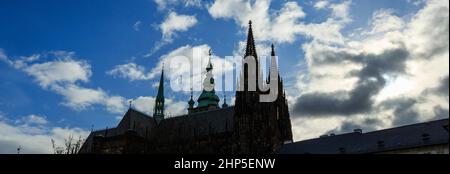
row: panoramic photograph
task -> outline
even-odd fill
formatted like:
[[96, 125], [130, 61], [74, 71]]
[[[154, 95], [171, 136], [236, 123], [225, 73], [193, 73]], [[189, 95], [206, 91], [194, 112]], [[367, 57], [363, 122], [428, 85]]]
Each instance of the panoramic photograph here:
[[[293, 158], [303, 158], [307, 154], [343, 155], [350, 154], [449, 154], [449, 2], [445, 0], [195, 0], [64, 0], [0, 0], [0, 155], [4, 157], [39, 157], [31, 154], [55, 154], [77, 156], [112, 154], [140, 154], [151, 159], [152, 154], [170, 155], [175, 160], [168, 160], [173, 168], [183, 168], [220, 166], [220, 155], [249, 155], [222, 163], [251, 164], [259, 168], [273, 168], [278, 157], [289, 154]], [[212, 155], [216, 164], [209, 161], [186, 161], [182, 155]], [[257, 154], [268, 155], [268, 158], [251, 157]]]

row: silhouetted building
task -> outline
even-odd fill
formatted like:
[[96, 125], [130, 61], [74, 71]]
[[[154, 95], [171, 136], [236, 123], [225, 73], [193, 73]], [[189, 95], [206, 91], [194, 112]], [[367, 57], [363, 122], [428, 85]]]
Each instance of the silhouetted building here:
[[[256, 91], [248, 90], [249, 72], [248, 64], [244, 64], [241, 80], [245, 87], [243, 91], [236, 91], [235, 106], [228, 106], [225, 99], [221, 107], [219, 106], [220, 98], [215, 94], [214, 85], [214, 79], [212, 75], [213, 67], [210, 59], [206, 69], [207, 73], [203, 86], [203, 90], [197, 101], [197, 107], [194, 107], [195, 103], [192, 93], [189, 101], [188, 114], [181, 116], [169, 118], [165, 118], [164, 109], [164, 71], [162, 71], [154, 109], [153, 118], [130, 107], [116, 128], [108, 129], [93, 132], [88, 136], [79, 153], [181, 153], [185, 154], [194, 153], [272, 153], [283, 144], [292, 142], [292, 136], [291, 125], [287, 102], [283, 87], [283, 80], [278, 75], [278, 96], [274, 102], [260, 102], [259, 98], [260, 94], [265, 94], [269, 91], [261, 91], [258, 87]], [[244, 59], [255, 58], [257, 68], [256, 72], [261, 72], [254, 41], [251, 22], [250, 21], [246, 50]], [[278, 71], [275, 59], [275, 51], [272, 45], [272, 58], [271, 71]], [[256, 73], [256, 83], [266, 83], [261, 78], [260, 74]]]
[[435, 121], [427, 122], [376, 131], [363, 133], [361, 129], [355, 129], [354, 132], [340, 135], [324, 135], [319, 138], [301, 141], [285, 145], [277, 150], [277, 154], [358, 154], [377, 153], [400, 154], [449, 154], [449, 119], [444, 119]]

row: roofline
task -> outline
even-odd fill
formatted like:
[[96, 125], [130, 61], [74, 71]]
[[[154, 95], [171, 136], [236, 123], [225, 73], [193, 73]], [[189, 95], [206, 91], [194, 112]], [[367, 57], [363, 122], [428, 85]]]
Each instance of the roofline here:
[[393, 151], [397, 151], [401, 150], [412, 149], [420, 147], [427, 147], [440, 145], [444, 145], [449, 144], [449, 142], [444, 140], [445, 141], [438, 141], [433, 143], [423, 144], [416, 144], [404, 146], [399, 146], [393, 147], [377, 150], [355, 151], [357, 153], [379, 153]]
[[[196, 115], [200, 113], [209, 112], [221, 110], [230, 108], [234, 108], [236, 106], [232, 105], [227, 106], [229, 107], [224, 108], [220, 108], [212, 110], [201, 111], [199, 112], [188, 114], [179, 115], [171, 117], [166, 118], [164, 119], [169, 119], [174, 118], [186, 116]], [[132, 110], [137, 112], [143, 115], [153, 118], [153, 117], [147, 114], [143, 113], [143, 112], [133, 108], [128, 109], [131, 110]]]
[[[364, 132], [360, 134], [363, 135], [375, 133], [387, 131], [394, 129], [409, 127], [414, 126], [425, 124], [429, 124], [431, 123], [438, 122], [442, 121], [449, 120], [449, 118], [444, 118], [446, 119], [441, 119], [424, 122], [411, 124], [410, 125], [406, 125], [395, 127], [388, 128], [379, 130], [372, 131], [364, 133]], [[316, 138], [307, 139], [298, 141], [296, 142], [303, 142], [313, 140], [329, 138], [340, 136], [348, 135], [353, 134], [359, 134], [361, 133], [353, 132], [346, 132], [348, 133], [337, 134], [333, 136], [320, 137]], [[294, 143], [296, 143], [295, 141]]]
[[377, 130], [365, 133], [362, 134], [368, 134], [373, 133], [382, 132], [394, 129], [409, 127], [420, 125], [426, 124], [430, 124], [435, 122], [446, 121], [444, 120], [449, 120], [449, 118], [445, 118], [447, 119], [443, 119], [428, 121], [419, 123], [409, 124], [411, 125], [406, 125], [395, 127], [393, 127], [385, 129]]

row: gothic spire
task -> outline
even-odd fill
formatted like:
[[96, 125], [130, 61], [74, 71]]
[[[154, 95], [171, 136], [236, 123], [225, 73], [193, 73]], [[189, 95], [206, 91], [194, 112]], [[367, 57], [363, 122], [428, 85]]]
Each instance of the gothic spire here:
[[164, 100], [164, 63], [163, 65], [161, 75], [159, 85], [159, 87], [157, 95], [157, 99], [159, 98]]
[[164, 118], [164, 64], [163, 66], [160, 79], [160, 80], [158, 92], [155, 103], [153, 117], [156, 121], [158, 125]]
[[278, 67], [278, 65], [276, 60], [275, 47], [273, 43], [271, 46], [271, 64], [269, 68], [269, 71], [267, 79], [267, 83], [269, 83], [271, 80], [270, 74], [272, 71], [277, 72], [278, 72], [278, 78], [280, 78]]
[[249, 22], [249, 26], [247, 42], [246, 51], [244, 58], [249, 57], [247, 56], [252, 56], [256, 58], [257, 56], [255, 45], [254, 37], [253, 36], [252, 25], [252, 21], [250, 20]]

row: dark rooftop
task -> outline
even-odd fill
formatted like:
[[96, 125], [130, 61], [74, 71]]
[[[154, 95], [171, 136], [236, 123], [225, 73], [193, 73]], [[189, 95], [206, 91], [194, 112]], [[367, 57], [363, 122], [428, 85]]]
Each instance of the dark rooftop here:
[[373, 153], [387, 151], [397, 149], [404, 149], [430, 145], [447, 144], [449, 143], [449, 133], [448, 131], [449, 119], [443, 119], [434, 121], [427, 122], [393, 128], [365, 133], [363, 133], [359, 130], [349, 133], [331, 136], [322, 136], [319, 138], [301, 141], [285, 145], [278, 149], [276, 153], [281, 154], [339, 154], [346, 153], [350, 154], [367, 153]]
[[94, 131], [87, 137], [82, 149], [84, 149], [92, 145], [92, 141], [95, 136], [112, 137], [122, 135], [129, 130], [134, 130], [139, 136], [145, 137], [147, 133], [162, 133], [166, 136], [178, 136], [185, 137], [199, 136], [224, 133], [233, 131], [233, 126], [234, 106], [229, 107], [179, 116], [167, 118], [161, 121], [159, 125], [157, 125], [153, 117], [147, 115], [134, 109], [130, 108], [119, 123], [117, 127]]

